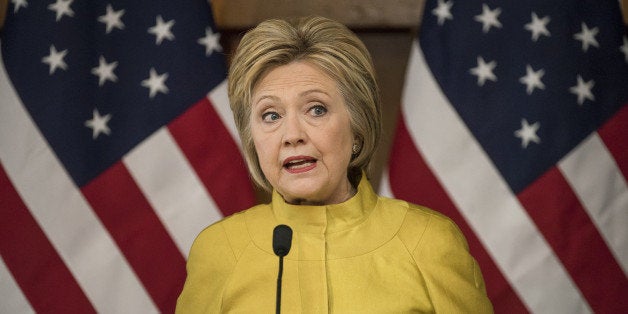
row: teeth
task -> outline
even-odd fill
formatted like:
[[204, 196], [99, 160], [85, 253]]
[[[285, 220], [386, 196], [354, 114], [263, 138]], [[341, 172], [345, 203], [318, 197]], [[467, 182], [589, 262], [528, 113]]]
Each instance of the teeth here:
[[288, 162], [285, 166], [285, 167], [290, 168], [300, 168], [305, 167], [316, 161], [312, 160], [293, 160], [295, 161]]

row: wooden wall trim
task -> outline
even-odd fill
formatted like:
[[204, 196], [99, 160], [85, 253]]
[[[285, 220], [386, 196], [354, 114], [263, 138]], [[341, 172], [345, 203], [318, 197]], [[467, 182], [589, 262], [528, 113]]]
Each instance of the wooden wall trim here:
[[295, 1], [291, 0], [267, 0], [261, 1], [239, 0], [210, 0], [213, 9], [216, 22], [220, 29], [248, 29], [269, 18], [283, 18], [312, 15], [320, 15], [334, 19], [354, 29], [405, 29], [417, 27], [421, 16], [424, 0], [352, 0], [348, 1], [326, 0]]
[[0, 0], [0, 29], [4, 28], [3, 27], [6, 16], [6, 15], [8, 8], [8, 0]]

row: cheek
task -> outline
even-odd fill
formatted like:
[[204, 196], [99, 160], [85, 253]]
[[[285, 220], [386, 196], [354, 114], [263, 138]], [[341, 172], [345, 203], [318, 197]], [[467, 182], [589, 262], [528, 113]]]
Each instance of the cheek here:
[[261, 167], [264, 172], [267, 172], [269, 165], [273, 165], [276, 163], [272, 161], [277, 160], [278, 152], [275, 148], [275, 145], [273, 145], [271, 139], [267, 137], [253, 136], [253, 142], [259, 161]]
[[351, 157], [351, 153], [353, 142], [353, 137], [352, 133], [350, 129], [343, 125], [343, 128], [338, 128], [332, 131], [327, 133], [321, 134], [321, 141], [326, 143], [326, 150], [335, 161], [335, 163], [342, 163], [342, 165], [337, 165], [340, 167], [344, 167], [348, 166]]

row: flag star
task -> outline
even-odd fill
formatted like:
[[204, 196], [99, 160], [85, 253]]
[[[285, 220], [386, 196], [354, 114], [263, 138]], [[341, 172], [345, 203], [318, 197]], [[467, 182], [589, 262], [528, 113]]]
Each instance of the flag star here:
[[477, 82], [479, 86], [483, 86], [486, 80], [497, 81], [497, 77], [494, 75], [493, 71], [497, 64], [495, 61], [491, 61], [487, 64], [481, 56], [477, 56], [477, 63], [478, 61], [477, 67], [470, 69], [470, 73], [477, 76]]
[[85, 126], [92, 129], [92, 136], [94, 140], [102, 133], [109, 135], [111, 131], [107, 124], [111, 118], [111, 114], [106, 114], [105, 116], [101, 116], [98, 110], [94, 108], [93, 112], [93, 116], [91, 120], [85, 121]]
[[70, 7], [72, 3], [75, 0], [56, 0], [56, 2], [47, 6], [48, 9], [56, 12], [56, 21], [58, 21], [65, 15], [71, 17], [75, 16], [73, 11]]
[[158, 75], [155, 69], [151, 67], [150, 72], [150, 76], [148, 79], [141, 81], [141, 85], [150, 89], [150, 98], [154, 98], [157, 93], [160, 92], [167, 94], [169, 90], [165, 84], [165, 82], [168, 77], [168, 73], [163, 73], [165, 74]]
[[106, 24], [106, 34], [110, 33], [115, 27], [121, 30], [125, 27], [124, 23], [121, 21], [121, 17], [124, 15], [125, 11], [124, 9], [118, 11], [114, 11], [111, 5], [108, 3], [106, 10], [106, 14], [98, 17], [98, 21]]
[[595, 47], [599, 47], [599, 45], [595, 37], [598, 34], [599, 30], [597, 27], [592, 28], [594, 29], [589, 29], [585, 23], [583, 22], [581, 25], [581, 32], [574, 35], [573, 38], [582, 42], [582, 48], [585, 53], [588, 49], [590, 45], [591, 45]]
[[99, 66], [92, 69], [91, 73], [99, 77], [99, 86], [101, 86], [108, 80], [113, 82], [117, 82], [117, 77], [114, 72], [114, 71], [118, 64], [117, 60], [108, 64], [103, 56], [100, 56], [99, 59]]
[[451, 7], [453, 6], [453, 2], [451, 1], [438, 0], [438, 6], [434, 9], [431, 11], [433, 15], [437, 16], [439, 25], [443, 25], [444, 23], [447, 19], [452, 20], [453, 18], [452, 14], [451, 13]]
[[156, 37], [156, 44], [159, 46], [164, 39], [171, 40], [175, 38], [171, 31], [172, 26], [176, 23], [173, 19], [167, 22], [164, 22], [160, 14], [156, 18], [156, 25], [149, 28], [148, 33], [154, 34]]
[[536, 71], [535, 72], [529, 64], [526, 67], [526, 76], [521, 77], [519, 81], [527, 86], [527, 95], [531, 95], [535, 88], [542, 89], [546, 88], [541, 79], [545, 73], [543, 69]]
[[525, 29], [532, 32], [532, 39], [535, 43], [541, 35], [544, 35], [550, 37], [550, 33], [547, 28], [547, 25], [551, 20], [549, 16], [546, 16], [540, 19], [538, 17], [536, 13], [532, 11], [531, 18], [532, 16], [532, 21], [524, 26]]
[[207, 56], [211, 55], [214, 50], [217, 51], [222, 51], [222, 48], [219, 42], [220, 37], [220, 33], [214, 33], [210, 27], [205, 28], [205, 37], [198, 39], [197, 43], [198, 43], [205, 46], [206, 53], [206, 57]]
[[502, 24], [499, 22], [498, 17], [501, 13], [501, 9], [497, 8], [493, 10], [489, 9], [491, 8], [485, 4], [483, 4], [483, 10], [482, 14], [474, 16], [474, 19], [479, 22], [483, 23], [483, 32], [487, 34], [490, 30], [491, 26], [498, 28], [502, 28]]
[[628, 39], [625, 35], [623, 38], [623, 44], [620, 48], [620, 51], [624, 54], [625, 58], [625, 60], [628, 64]]
[[17, 13], [20, 8], [24, 7], [24, 8], [28, 7], [28, 4], [26, 0], [14, 0], [10, 1], [14, 4], [14, 13]]
[[577, 77], [577, 85], [570, 87], [570, 93], [577, 95], [578, 99], [578, 105], [582, 105], [586, 99], [593, 101], [595, 100], [595, 98], [591, 91], [595, 84], [594, 80], [592, 80], [585, 82], [579, 74]]
[[50, 54], [42, 58], [42, 62], [48, 64], [50, 68], [49, 69], [49, 74], [52, 75], [56, 70], [58, 68], [65, 70], [67, 69], [67, 65], [64, 60], [64, 57], [68, 54], [68, 49], [58, 52], [53, 44], [50, 47]]
[[521, 144], [523, 148], [527, 148], [530, 142], [533, 142], [538, 144], [542, 141], [539, 138], [536, 133], [540, 127], [540, 122], [533, 123], [535, 124], [530, 125], [526, 119], [521, 119], [521, 128], [514, 132], [515, 137], [521, 138], [522, 142]]

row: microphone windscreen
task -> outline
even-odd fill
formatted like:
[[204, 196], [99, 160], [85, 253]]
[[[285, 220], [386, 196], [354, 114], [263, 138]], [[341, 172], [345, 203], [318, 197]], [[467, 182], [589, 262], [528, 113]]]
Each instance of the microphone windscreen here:
[[285, 225], [279, 225], [274, 228], [273, 235], [273, 250], [276, 255], [282, 257], [288, 254], [290, 250], [291, 246], [292, 238], [292, 230], [289, 226]]

